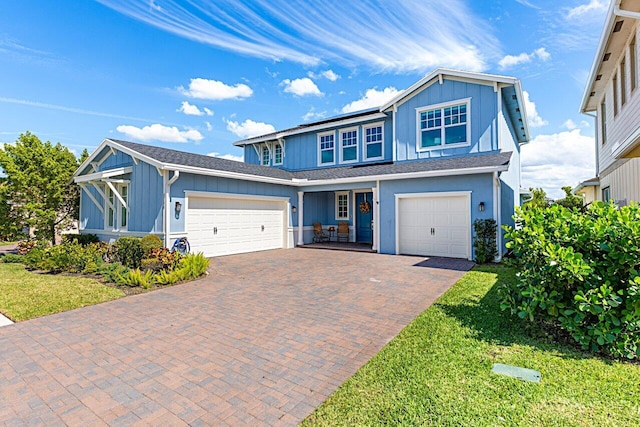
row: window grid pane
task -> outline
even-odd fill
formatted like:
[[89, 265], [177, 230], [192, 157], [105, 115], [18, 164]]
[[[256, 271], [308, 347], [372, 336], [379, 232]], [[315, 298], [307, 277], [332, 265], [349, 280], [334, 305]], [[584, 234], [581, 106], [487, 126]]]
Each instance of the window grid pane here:
[[281, 164], [282, 162], [282, 148], [278, 143], [275, 148], [274, 163], [277, 164]]
[[269, 150], [267, 147], [263, 147], [262, 156], [262, 164], [265, 165], [269, 165]]
[[338, 218], [342, 219], [344, 218], [348, 218], [348, 195], [344, 194], [340, 194], [342, 195], [338, 195]]
[[334, 163], [334, 135], [332, 134], [320, 136], [321, 163]]
[[459, 144], [467, 142], [467, 104], [460, 104], [427, 111], [419, 113], [421, 135], [420, 146], [422, 148], [436, 147], [448, 144]]

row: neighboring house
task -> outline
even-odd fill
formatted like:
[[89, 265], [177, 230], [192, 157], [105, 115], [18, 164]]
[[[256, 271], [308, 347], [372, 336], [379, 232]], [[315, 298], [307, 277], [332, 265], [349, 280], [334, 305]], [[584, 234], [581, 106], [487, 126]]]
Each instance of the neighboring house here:
[[596, 174], [599, 182], [593, 179], [581, 183], [575, 191], [579, 191], [586, 186], [594, 187], [596, 200], [614, 200], [621, 205], [633, 201], [640, 201], [640, 92], [638, 88], [638, 51], [637, 44], [639, 37], [640, 2], [627, 0], [613, 0], [609, 8], [605, 24], [584, 93], [580, 110], [584, 113], [596, 117]]
[[[520, 204], [520, 145], [529, 140], [520, 82], [516, 78], [440, 69], [425, 77], [380, 108], [348, 114], [241, 141], [234, 144], [244, 148], [244, 163], [106, 138], [75, 174], [75, 180], [81, 187], [81, 232], [98, 234], [105, 241], [125, 235], [160, 234], [168, 246], [176, 237], [187, 236], [193, 250], [212, 256], [279, 248], [288, 248], [313, 242], [313, 222], [321, 222], [325, 228], [346, 221], [350, 228], [349, 241], [369, 243], [375, 252], [472, 258], [472, 222], [479, 218], [494, 218], [498, 224], [513, 224], [514, 206]], [[503, 249], [502, 231], [497, 234]]]
[[599, 178], [595, 177], [580, 183], [572, 190], [574, 194], [582, 196], [584, 201], [583, 203], [587, 205], [597, 200], [601, 200], [600, 191], [600, 182]]

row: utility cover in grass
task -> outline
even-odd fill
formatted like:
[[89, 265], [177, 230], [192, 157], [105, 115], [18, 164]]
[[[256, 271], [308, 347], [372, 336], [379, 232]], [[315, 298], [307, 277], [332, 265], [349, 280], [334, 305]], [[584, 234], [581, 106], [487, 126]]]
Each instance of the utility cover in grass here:
[[539, 383], [541, 380], [541, 373], [535, 370], [519, 367], [503, 364], [495, 363], [492, 369], [492, 373], [513, 377], [521, 380]]

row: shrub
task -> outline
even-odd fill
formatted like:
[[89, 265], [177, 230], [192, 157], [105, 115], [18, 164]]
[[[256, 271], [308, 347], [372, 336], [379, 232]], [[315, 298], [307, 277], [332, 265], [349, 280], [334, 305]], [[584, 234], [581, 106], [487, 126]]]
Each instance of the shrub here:
[[112, 245], [116, 248], [118, 261], [124, 265], [132, 269], [136, 269], [141, 266], [141, 262], [145, 254], [141, 244], [141, 239], [136, 237], [121, 237]]
[[493, 261], [498, 256], [496, 235], [497, 229], [497, 222], [493, 219], [476, 219], [473, 224], [475, 235], [473, 246], [475, 250], [475, 261], [481, 264]]
[[150, 250], [159, 249], [164, 247], [162, 240], [156, 235], [149, 234], [141, 239], [141, 244], [145, 255], [149, 258], [153, 258], [149, 254]]
[[44, 248], [48, 247], [48, 243], [46, 242], [35, 240], [26, 240], [17, 242], [17, 250], [19, 255], [25, 255], [35, 248]]
[[145, 271], [159, 272], [159, 271], [163, 270], [161, 262], [156, 258], [146, 258], [141, 261], [141, 269]]
[[176, 251], [172, 252], [165, 248], [152, 249], [148, 254], [148, 258], [153, 258], [157, 260], [161, 265], [161, 269], [165, 270], [172, 271], [178, 267], [180, 261], [183, 257], [180, 253]]
[[24, 261], [24, 255], [15, 254], [11, 253], [8, 253], [1, 257], [0, 260], [4, 263], [23, 263]]
[[174, 270], [180, 278], [180, 280], [186, 280], [198, 277], [206, 273], [209, 266], [209, 259], [205, 257], [201, 252], [197, 254], [189, 254], [182, 258], [179, 269]]
[[82, 246], [86, 246], [93, 243], [97, 243], [100, 241], [97, 235], [93, 234], [63, 234], [62, 237], [62, 244], [69, 244], [75, 241]]
[[513, 262], [520, 271], [518, 282], [512, 286], [505, 286], [501, 289], [502, 307], [531, 321], [543, 320], [565, 330], [585, 349], [604, 352], [615, 357], [638, 359], [640, 352], [640, 279], [638, 271], [640, 267], [640, 208], [634, 204], [619, 209], [613, 204], [595, 202], [583, 213], [557, 205], [541, 209], [518, 210], [516, 214], [516, 228], [506, 227], [507, 247], [513, 250]]
[[104, 281], [111, 283], [122, 284], [122, 276], [128, 273], [129, 269], [126, 267], [118, 263], [106, 263], [99, 267], [98, 268], [97, 273], [102, 275]]
[[154, 276], [152, 271], [147, 271], [143, 273], [140, 269], [134, 269], [128, 271], [120, 276], [118, 283], [133, 287], [140, 286], [145, 289], [149, 289], [153, 283], [153, 276]]
[[160, 270], [154, 277], [155, 282], [162, 285], [171, 285], [177, 283], [179, 279], [176, 274], [173, 273], [175, 272], [169, 272], [165, 270]]

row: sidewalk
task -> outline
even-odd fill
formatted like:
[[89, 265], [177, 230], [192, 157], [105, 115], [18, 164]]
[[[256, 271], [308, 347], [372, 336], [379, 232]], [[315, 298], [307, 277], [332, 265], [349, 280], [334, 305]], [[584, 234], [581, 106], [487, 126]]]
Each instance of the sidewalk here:
[[5, 326], [7, 326], [12, 324], [15, 322], [13, 322], [9, 319], [0, 313], [0, 327]]

